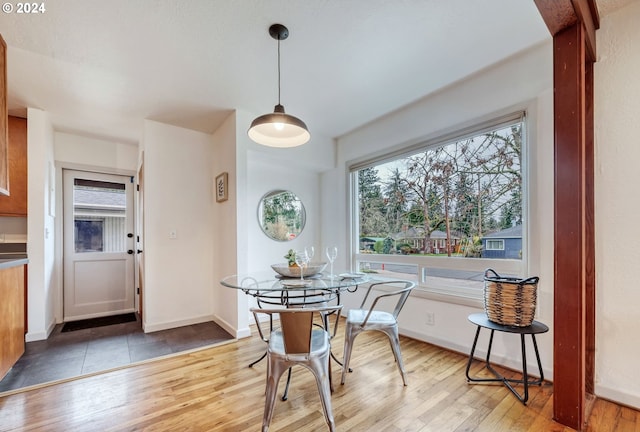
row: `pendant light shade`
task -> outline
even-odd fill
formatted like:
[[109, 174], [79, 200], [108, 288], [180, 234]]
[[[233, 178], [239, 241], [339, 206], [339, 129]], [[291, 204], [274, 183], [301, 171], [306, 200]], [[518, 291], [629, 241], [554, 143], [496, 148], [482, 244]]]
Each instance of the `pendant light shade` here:
[[280, 24], [273, 24], [269, 30], [269, 34], [278, 41], [278, 103], [274, 108], [274, 112], [260, 116], [253, 120], [249, 129], [248, 134], [251, 139], [259, 144], [267, 146], [285, 148], [298, 146], [304, 144], [311, 138], [306, 125], [303, 121], [296, 117], [285, 113], [284, 107], [280, 102], [280, 41], [288, 38], [288, 29], [284, 26]]
[[277, 147], [293, 147], [304, 144], [309, 141], [310, 135], [304, 122], [296, 117], [286, 114], [282, 105], [279, 104], [274, 107], [274, 112], [257, 117], [251, 124], [248, 134], [251, 139], [257, 143], [268, 146]]

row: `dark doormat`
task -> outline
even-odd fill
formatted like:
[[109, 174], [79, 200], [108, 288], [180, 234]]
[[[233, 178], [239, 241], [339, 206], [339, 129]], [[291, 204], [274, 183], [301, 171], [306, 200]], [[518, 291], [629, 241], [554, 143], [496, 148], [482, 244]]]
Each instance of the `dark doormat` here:
[[127, 313], [125, 314], [115, 315], [69, 322], [65, 322], [60, 332], [68, 332], [92, 328], [124, 323], [132, 322], [136, 321], [136, 313]]

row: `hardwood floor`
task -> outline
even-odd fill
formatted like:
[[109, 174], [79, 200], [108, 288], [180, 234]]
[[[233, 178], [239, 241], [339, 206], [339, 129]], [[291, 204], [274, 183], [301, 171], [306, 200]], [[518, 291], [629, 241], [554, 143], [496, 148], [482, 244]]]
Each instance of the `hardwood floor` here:
[[61, 332], [63, 324], [58, 324], [46, 340], [36, 341], [26, 343], [25, 353], [0, 382], [0, 398], [2, 393], [49, 382], [78, 377], [82, 375], [93, 374], [139, 362], [201, 347], [213, 345], [222, 341], [234, 338], [218, 325], [212, 321], [148, 333], [143, 332], [139, 317], [136, 322], [131, 322], [68, 332]]
[[[94, 376], [48, 386], [0, 398], [0, 431], [260, 431], [263, 410], [266, 362], [262, 361], [252, 368], [246, 366], [264, 352], [265, 344], [255, 336], [243, 340]], [[348, 374], [345, 385], [340, 385], [340, 367], [332, 362], [335, 391], [332, 398], [333, 411], [338, 431], [439, 431], [520, 431], [527, 432], [572, 430], [552, 421], [553, 387], [550, 383], [531, 387], [529, 404], [525, 407], [502, 385], [467, 384], [464, 375], [466, 356], [403, 337], [401, 343], [409, 384], [404, 388], [388, 343], [382, 334], [368, 332], [358, 336], [351, 361], [353, 373]], [[294, 370], [288, 401], [277, 400], [270, 431], [327, 431], [315, 383], [310, 372], [300, 368]], [[629, 431], [640, 432], [640, 412], [601, 400], [596, 400], [586, 432]], [[341, 358], [343, 338], [339, 334], [334, 341], [334, 353]], [[476, 363], [473, 372], [479, 375], [480, 363]], [[508, 377], [516, 373], [504, 370]], [[285, 386], [281, 381], [280, 394]]]

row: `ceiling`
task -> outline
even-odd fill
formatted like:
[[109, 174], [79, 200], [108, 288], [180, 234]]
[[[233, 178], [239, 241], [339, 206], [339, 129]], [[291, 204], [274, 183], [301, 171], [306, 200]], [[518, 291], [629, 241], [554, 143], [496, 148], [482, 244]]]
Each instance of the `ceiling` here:
[[[532, 0], [303, 0], [62, 0], [45, 2], [46, 12], [37, 14], [0, 13], [0, 31], [8, 46], [9, 114], [24, 115], [26, 106], [46, 110], [57, 130], [136, 143], [140, 138], [144, 118], [210, 133], [235, 109], [248, 112], [252, 117], [273, 111], [277, 98], [277, 42], [268, 35], [269, 25], [278, 22], [288, 26], [291, 36], [281, 43], [282, 75], [282, 102], [288, 112], [305, 120], [312, 134], [335, 138], [469, 76], [477, 71], [551, 37]], [[614, 10], [633, 0], [599, 0], [600, 12]]]

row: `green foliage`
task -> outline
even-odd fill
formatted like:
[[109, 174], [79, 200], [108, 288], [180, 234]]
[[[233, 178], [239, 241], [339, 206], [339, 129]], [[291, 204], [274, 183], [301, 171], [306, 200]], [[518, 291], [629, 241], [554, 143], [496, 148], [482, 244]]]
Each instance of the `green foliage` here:
[[295, 264], [295, 260], [296, 254], [294, 250], [293, 249], [289, 249], [288, 253], [284, 256], [285, 260], [286, 258], [290, 267], [291, 266]]
[[360, 236], [376, 236], [388, 229], [385, 222], [385, 212], [383, 199], [381, 189], [380, 179], [378, 175], [378, 171], [374, 168], [366, 168], [358, 172], [358, 186], [359, 210]]
[[470, 257], [477, 258], [481, 257], [482, 249], [482, 241], [479, 236], [475, 236], [470, 244], [467, 245], [464, 250], [464, 257]]
[[261, 223], [273, 238], [280, 240], [288, 240], [290, 236], [299, 234], [302, 227], [301, 225], [304, 219], [303, 208], [297, 196], [290, 192], [286, 191], [276, 191], [264, 197], [261, 202], [260, 211]]
[[384, 254], [388, 254], [392, 252], [391, 251], [393, 247], [393, 241], [392, 239], [387, 237], [384, 241], [383, 244], [383, 252]]
[[[522, 183], [521, 164], [522, 142], [522, 123], [517, 124], [426, 150], [407, 157], [358, 171], [360, 236], [377, 237], [388, 237], [412, 227], [424, 232], [424, 238], [415, 240], [419, 243], [429, 244], [431, 233], [441, 230], [458, 237], [475, 237], [480, 238], [490, 232], [522, 224]], [[392, 250], [383, 243], [374, 245], [374, 252], [385, 253]], [[413, 253], [411, 245], [400, 245], [398, 249], [405, 253]], [[478, 255], [482, 248], [474, 244], [471, 254]]]

